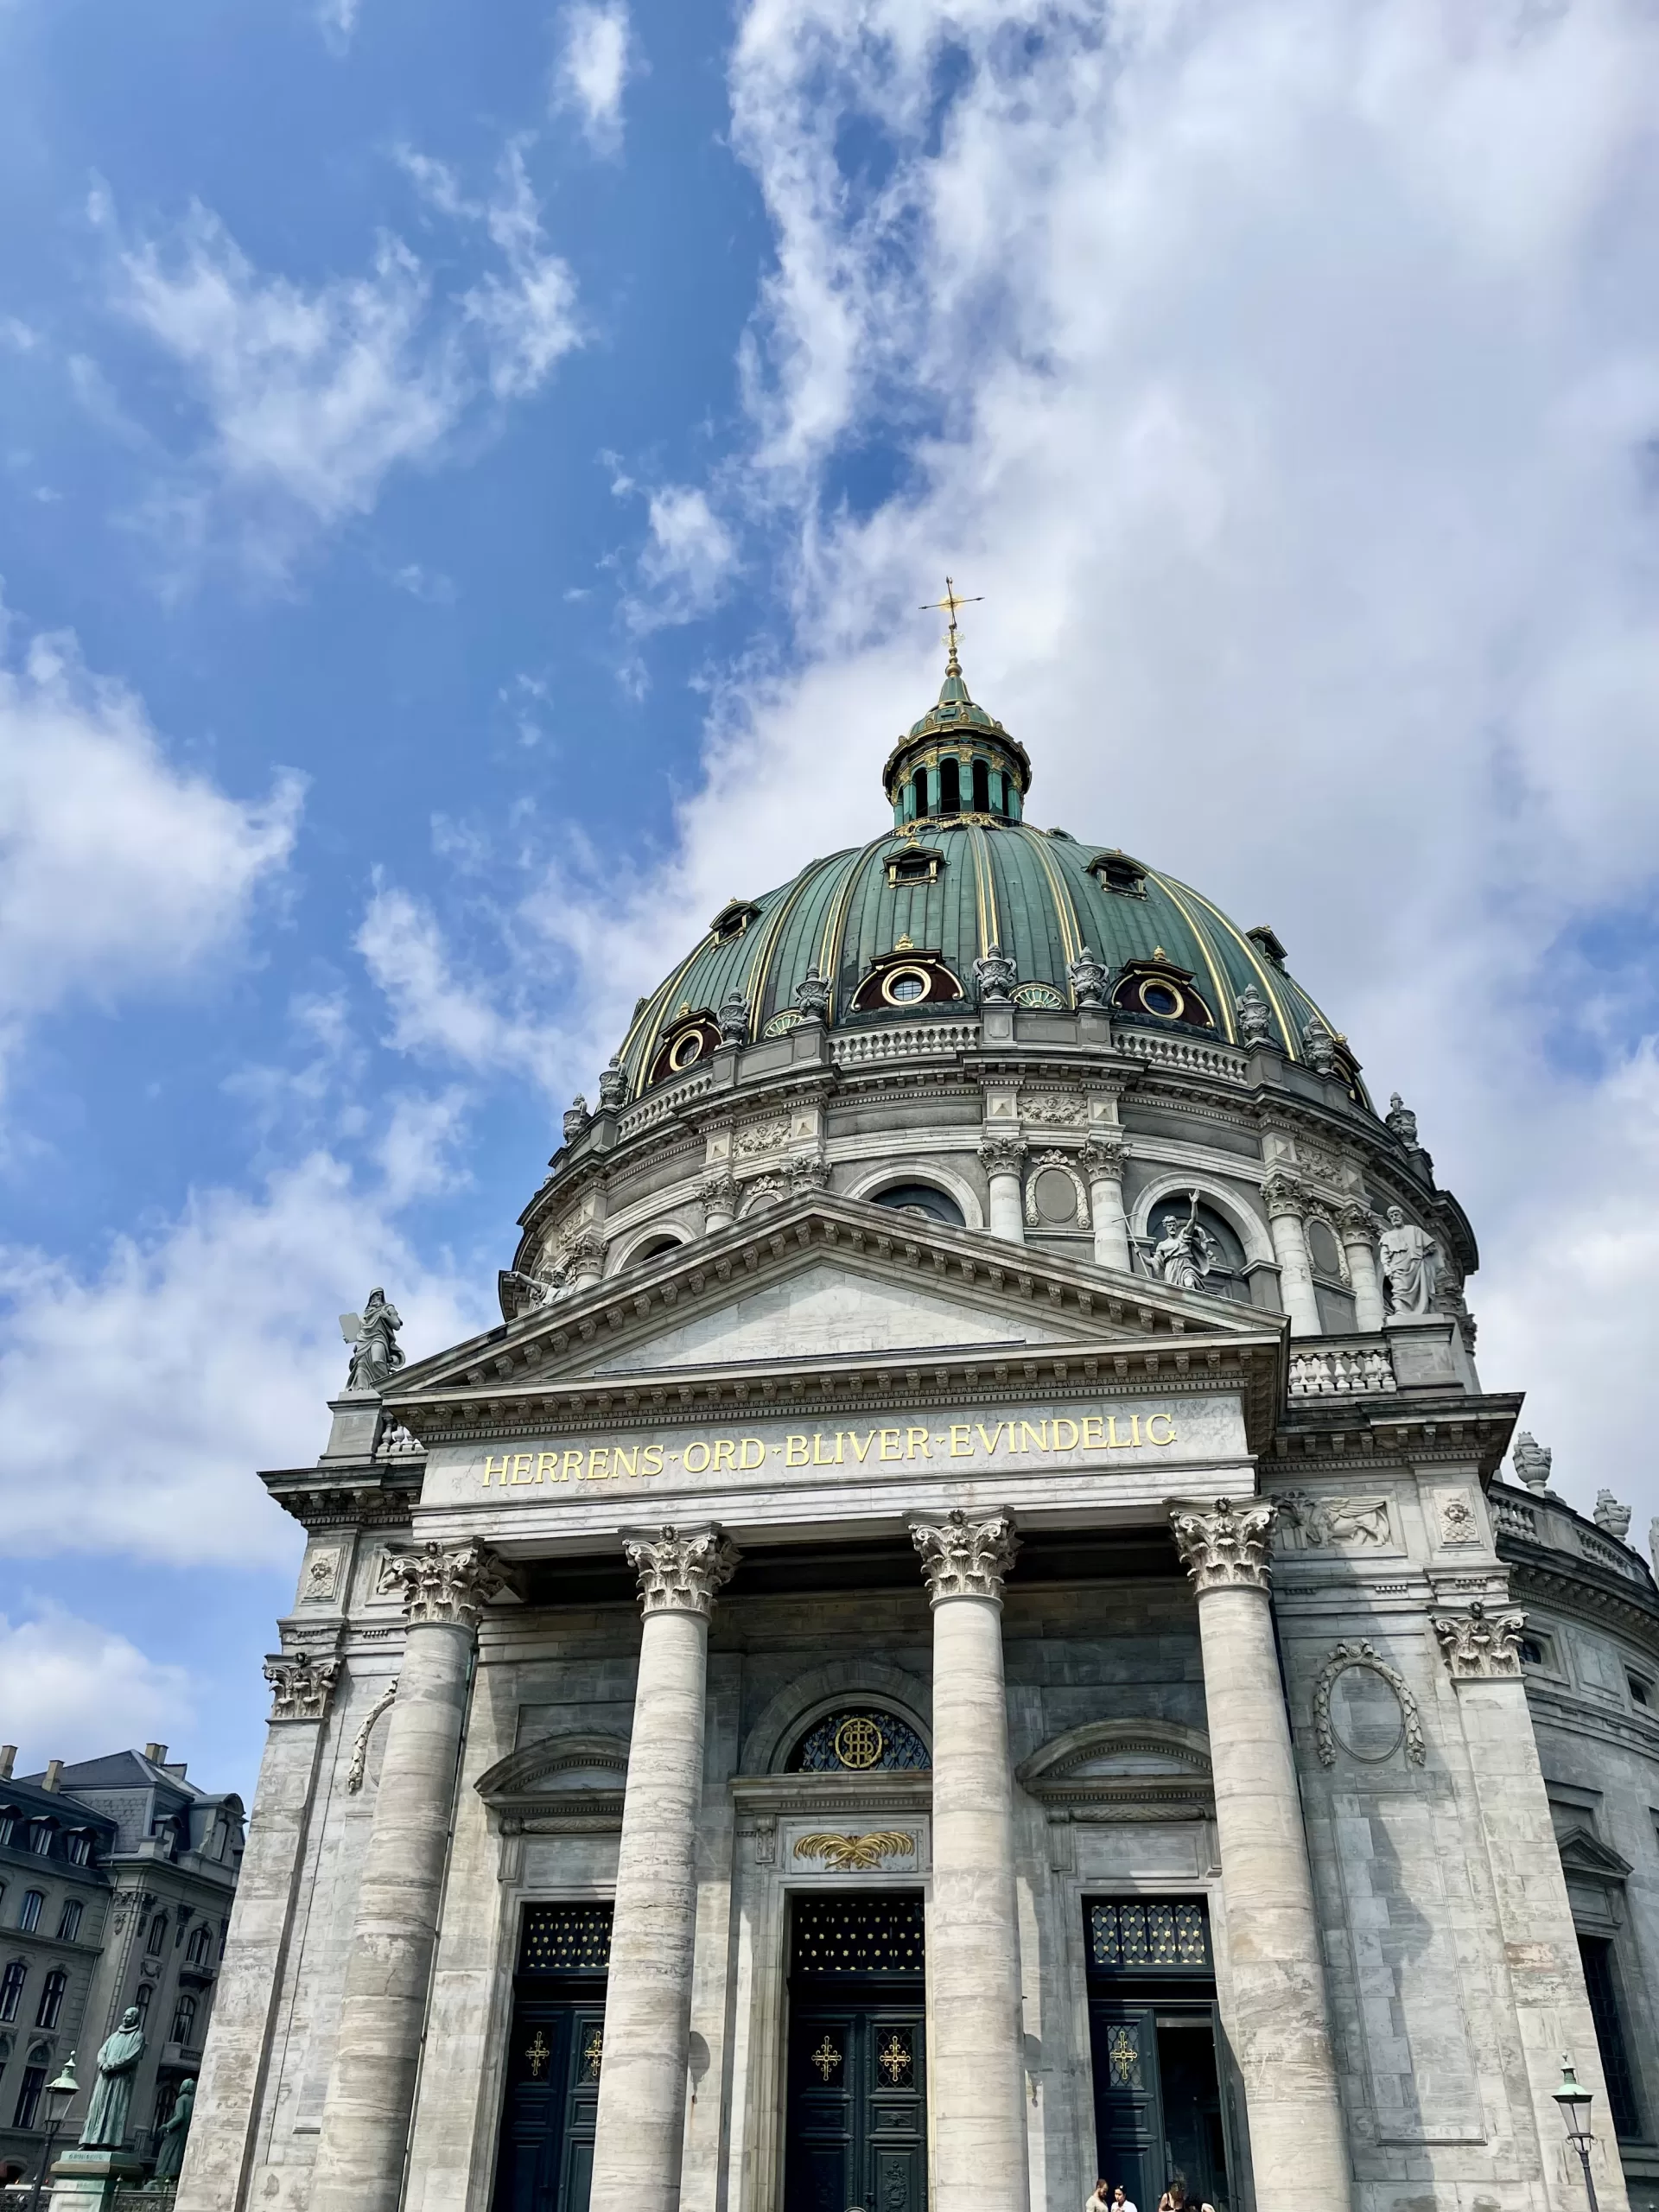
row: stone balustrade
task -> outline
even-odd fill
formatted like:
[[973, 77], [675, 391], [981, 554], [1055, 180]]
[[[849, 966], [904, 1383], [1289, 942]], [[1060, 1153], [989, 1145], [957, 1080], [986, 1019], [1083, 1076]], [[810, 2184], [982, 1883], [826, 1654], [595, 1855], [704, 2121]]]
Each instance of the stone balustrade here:
[[1290, 1355], [1288, 1395], [1294, 1399], [1332, 1395], [1363, 1396], [1395, 1393], [1398, 1385], [1389, 1341], [1383, 1336], [1297, 1344]]

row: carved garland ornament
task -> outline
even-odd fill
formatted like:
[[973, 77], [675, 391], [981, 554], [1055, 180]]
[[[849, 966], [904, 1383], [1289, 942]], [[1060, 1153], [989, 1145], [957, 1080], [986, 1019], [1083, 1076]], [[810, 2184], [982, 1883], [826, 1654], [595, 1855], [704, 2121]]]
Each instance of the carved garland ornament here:
[[694, 1535], [683, 1537], [671, 1523], [650, 1536], [640, 1535], [625, 1541], [625, 1554], [638, 1577], [641, 1612], [682, 1611], [709, 1618], [717, 1592], [731, 1577], [741, 1556], [736, 1546], [716, 1527], [712, 1526]]
[[1266, 1590], [1270, 1586], [1269, 1541], [1277, 1507], [1272, 1499], [1235, 1509], [1229, 1499], [1218, 1499], [1212, 1514], [1176, 1510], [1170, 1516], [1176, 1543], [1189, 1575], [1198, 1592], [1225, 1586], [1246, 1586]]
[[397, 1685], [395, 1678], [366, 1715], [354, 1738], [346, 1782], [347, 1794], [355, 1794], [361, 1790], [365, 1782], [368, 1747], [375, 1724], [395, 1701]]
[[1526, 1617], [1521, 1611], [1489, 1615], [1479, 1601], [1471, 1604], [1466, 1615], [1431, 1618], [1431, 1624], [1453, 1680], [1463, 1680], [1517, 1676], [1521, 1672], [1519, 1646]]
[[336, 1657], [319, 1658], [303, 1651], [292, 1654], [274, 1655], [264, 1661], [263, 1672], [273, 1692], [271, 1722], [320, 1722], [325, 1719], [342, 1662]]
[[1390, 1687], [1399, 1702], [1402, 1716], [1404, 1745], [1408, 1763], [1421, 1767], [1425, 1764], [1426, 1750], [1419, 1708], [1413, 1692], [1400, 1672], [1379, 1656], [1368, 1641], [1337, 1643], [1315, 1681], [1313, 1700], [1317, 1746], [1321, 1764], [1328, 1769], [1336, 1764], [1336, 1741], [1330, 1713], [1331, 1694], [1338, 1677], [1348, 1669], [1363, 1668], [1377, 1675]]
[[1012, 1568], [1020, 1545], [1012, 1515], [1002, 1510], [982, 1521], [969, 1522], [963, 1510], [957, 1508], [941, 1522], [912, 1522], [912, 1541], [920, 1556], [931, 1603], [969, 1595], [1001, 1599], [1004, 1578]]

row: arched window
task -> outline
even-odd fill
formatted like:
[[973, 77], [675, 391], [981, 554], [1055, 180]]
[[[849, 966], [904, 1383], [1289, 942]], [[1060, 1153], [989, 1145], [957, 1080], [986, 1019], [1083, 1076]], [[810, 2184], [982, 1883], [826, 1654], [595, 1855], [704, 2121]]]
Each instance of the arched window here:
[[976, 759], [972, 764], [971, 776], [973, 810], [986, 814], [990, 811], [989, 774], [988, 763], [982, 760]]
[[943, 760], [939, 767], [940, 797], [939, 812], [943, 816], [955, 815], [960, 811], [960, 772], [958, 761], [951, 756]]
[[36, 2015], [35, 2024], [41, 2030], [54, 2030], [58, 2024], [67, 1986], [67, 1971], [55, 1967], [46, 1978]]
[[1145, 1236], [1137, 1240], [1147, 1274], [1178, 1289], [1196, 1290], [1249, 1303], [1250, 1297], [1243, 1247], [1236, 1231], [1216, 1209], [1195, 1198], [1191, 1191], [1177, 1190], [1155, 1201], [1149, 1212]]
[[145, 1948], [147, 1954], [153, 1956], [161, 1955], [164, 1949], [168, 1924], [165, 1914], [156, 1916], [150, 1925]]
[[11, 2022], [16, 2018], [22, 1995], [28, 1973], [28, 1964], [22, 1961], [13, 1961], [8, 1964], [0, 1978], [0, 2021]]
[[187, 1961], [193, 1967], [202, 1967], [209, 1964], [213, 1942], [212, 1929], [205, 1923], [193, 1931], [187, 1947]]
[[665, 1236], [650, 1239], [630, 1255], [628, 1264], [632, 1266], [658, 1259], [680, 1249], [681, 1240], [673, 1236]]
[[815, 1721], [795, 1745], [787, 1762], [787, 1770], [799, 1772], [858, 1773], [884, 1770], [925, 1770], [931, 1767], [930, 1752], [915, 1729], [894, 1713], [874, 1706], [856, 1706], [831, 1712]]
[[915, 818], [925, 818], [929, 812], [926, 771], [923, 768], [917, 768], [912, 779], [913, 815]]
[[19, 1911], [18, 1926], [22, 1932], [33, 1932], [38, 1926], [44, 1903], [44, 1892], [31, 1889], [25, 1892]]
[[173, 2019], [169, 2040], [181, 2044], [189, 2043], [193, 2035], [198, 2007], [198, 1999], [194, 1993], [181, 1993], [178, 1998]]
[[146, 2019], [154, 1994], [154, 1984], [144, 1980], [134, 1993], [133, 2004], [139, 2013], [141, 2024]]
[[935, 1186], [918, 1182], [894, 1183], [871, 1195], [874, 1203], [904, 1212], [918, 1213], [954, 1226], [965, 1227], [964, 1216], [954, 1198]]

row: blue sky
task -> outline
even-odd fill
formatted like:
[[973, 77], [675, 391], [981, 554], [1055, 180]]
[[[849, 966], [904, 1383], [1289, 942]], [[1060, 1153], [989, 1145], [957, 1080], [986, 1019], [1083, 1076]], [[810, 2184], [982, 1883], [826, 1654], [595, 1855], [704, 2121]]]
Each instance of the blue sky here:
[[1404, 1090], [1484, 1245], [1471, 1290], [1488, 1383], [1522, 1389], [1567, 1495], [1659, 1510], [1643, 1414], [1659, 1243], [1652, 956], [1658, 795], [1653, 451], [1659, 417], [1653, 20], [1636, 4], [1400, 3], [790, 0], [461, 9], [449, 0], [0, 1], [0, 1728], [31, 1762], [161, 1736], [207, 1779], [251, 1788], [264, 1700], [257, 1674], [297, 1547], [251, 1472], [314, 1456], [342, 1366], [334, 1316], [386, 1281], [417, 1354], [481, 1320], [570, 1093], [592, 1088], [631, 1006], [728, 893], [757, 892], [880, 823], [879, 762], [938, 684], [932, 599], [947, 569], [985, 595], [964, 649], [971, 681], [1033, 753], [1033, 814], [1145, 854], [1286, 938], [1294, 967], [1348, 1030], [1376, 1091]]

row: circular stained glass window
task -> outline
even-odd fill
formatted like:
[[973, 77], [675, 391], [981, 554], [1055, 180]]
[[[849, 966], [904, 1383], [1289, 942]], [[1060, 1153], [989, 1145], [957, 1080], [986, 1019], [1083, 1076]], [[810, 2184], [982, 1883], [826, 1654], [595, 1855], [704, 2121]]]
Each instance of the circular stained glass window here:
[[1166, 983], [1154, 982], [1143, 985], [1141, 994], [1141, 1002], [1147, 1011], [1165, 1018], [1173, 1019], [1179, 1016], [1182, 1009], [1183, 1001], [1181, 994], [1173, 987]]

